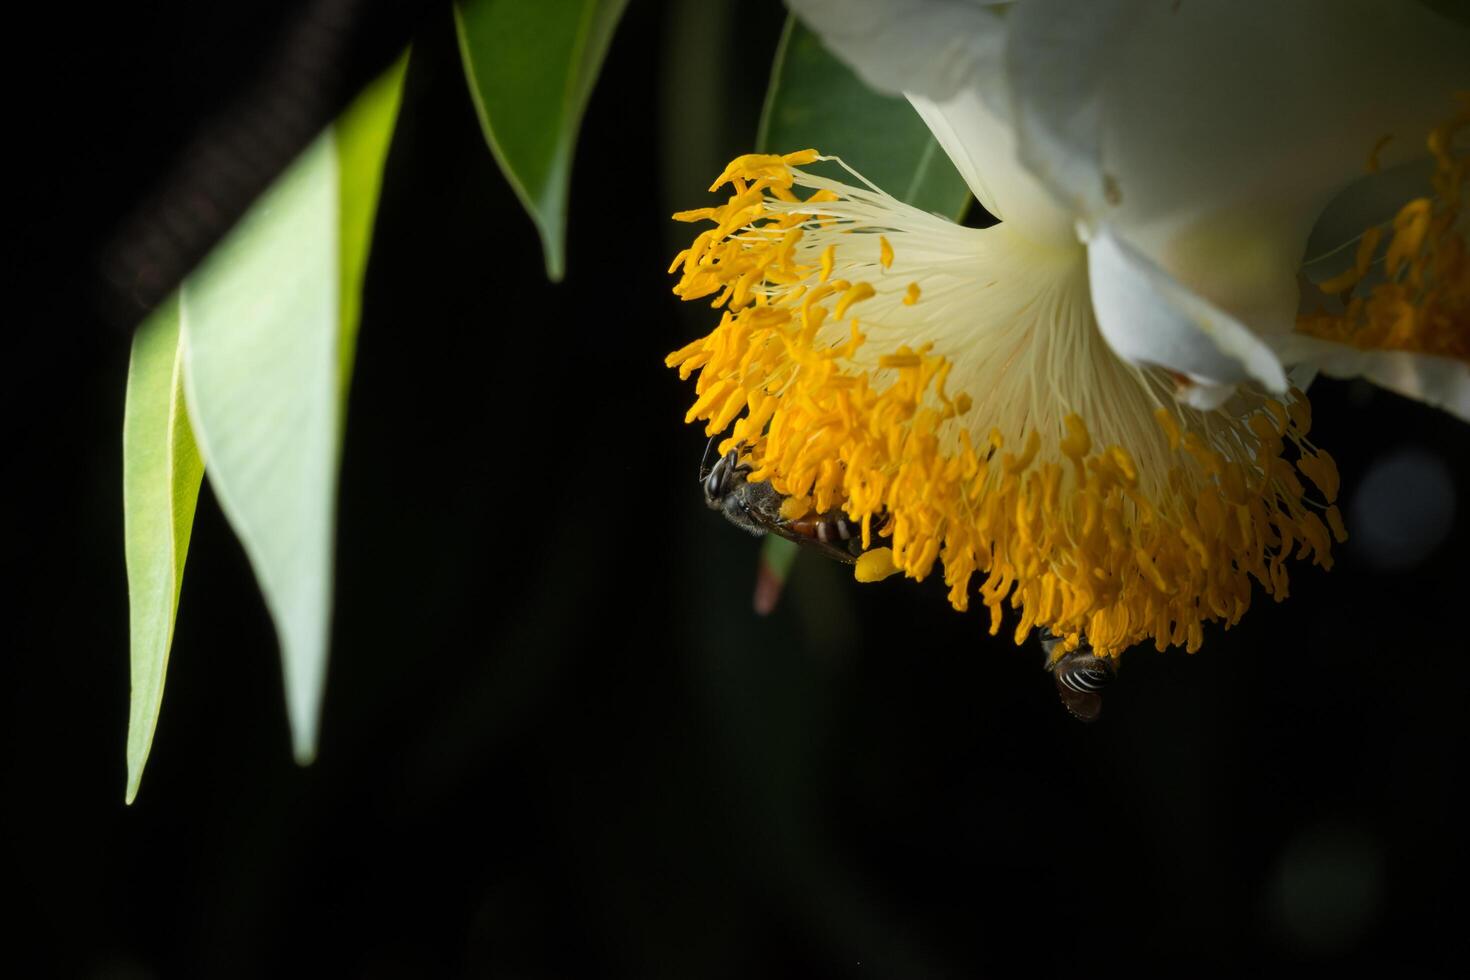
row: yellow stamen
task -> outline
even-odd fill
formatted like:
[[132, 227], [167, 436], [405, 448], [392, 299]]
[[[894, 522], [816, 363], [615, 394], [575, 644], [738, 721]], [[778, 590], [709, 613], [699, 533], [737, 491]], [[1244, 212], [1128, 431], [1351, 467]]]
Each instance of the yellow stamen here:
[[866, 583], [879, 581], [901, 571], [894, 563], [892, 549], [881, 547], [864, 552], [858, 559], [854, 573], [857, 581]]
[[[723, 451], [739, 445], [753, 467], [752, 477], [784, 495], [784, 517], [839, 508], [861, 525], [865, 549], [854, 574], [867, 582], [898, 572], [922, 580], [940, 565], [953, 607], [967, 609], [975, 576], [995, 634], [1008, 605], [1019, 613], [1011, 633], [1020, 641], [1036, 626], [1109, 656], [1142, 641], [1198, 648], [1205, 622], [1236, 623], [1250, 603], [1253, 578], [1275, 599], [1286, 597], [1292, 557], [1331, 567], [1331, 539], [1346, 536], [1336, 507], [1337, 475], [1329, 457], [1304, 441], [1311, 416], [1299, 391], [1283, 403], [1243, 390], [1251, 413], [1244, 419], [1197, 411], [1172, 402], [1167, 372], [1129, 367], [1105, 348], [1088, 313], [1085, 336], [1049, 336], [1045, 324], [993, 331], [995, 350], [944, 349], [974, 327], [962, 314], [954, 324], [921, 318], [916, 265], [902, 266], [909, 241], [924, 255], [949, 254], [921, 235], [943, 236], [959, 257], [939, 282], [940, 313], [953, 306], [958, 275], [976, 278], [968, 237], [994, 233], [944, 224], [873, 192], [816, 178], [773, 156], [738, 158], [720, 177], [732, 194], [705, 218], [715, 225], [682, 254], [675, 293], [686, 300], [713, 296], [726, 311], [712, 334], [670, 355], [666, 363], [699, 375], [691, 419], [703, 420]], [[1069, 380], [1032, 365], [1069, 363], [1079, 346], [1093, 359], [1079, 366], [1121, 388], [1095, 389], [1066, 411], [1059, 407]], [[987, 387], [1034, 372], [1032, 408], [998, 406]], [[1326, 521], [1308, 508], [1298, 471], [1323, 493]], [[1068, 257], [1057, 273], [1085, 291], [1085, 261]], [[1053, 344], [1056, 361], [1032, 361], [1025, 352]], [[894, 339], [904, 322], [920, 325], [907, 343]], [[1026, 275], [1034, 263], [1015, 257], [1015, 275]], [[796, 186], [819, 188], [802, 202]]]
[[[1352, 294], [1340, 312], [1315, 312], [1298, 317], [1298, 331], [1367, 350], [1408, 350], [1470, 361], [1470, 217], [1463, 210], [1466, 183], [1470, 178], [1470, 153], [1455, 150], [1455, 134], [1470, 124], [1470, 93], [1461, 93], [1459, 113], [1429, 134], [1428, 147], [1436, 162], [1431, 195], [1411, 199], [1395, 214], [1379, 280], [1367, 284], [1383, 233], [1381, 227], [1368, 228], [1360, 242], [1353, 267], [1319, 285], [1326, 294]], [[1370, 173], [1381, 145], [1382, 140], [1370, 159]]]
[[832, 272], [835, 260], [835, 246], [829, 246], [823, 252], [821, 256], [821, 273], [818, 281], [822, 283], [826, 283], [830, 277]]

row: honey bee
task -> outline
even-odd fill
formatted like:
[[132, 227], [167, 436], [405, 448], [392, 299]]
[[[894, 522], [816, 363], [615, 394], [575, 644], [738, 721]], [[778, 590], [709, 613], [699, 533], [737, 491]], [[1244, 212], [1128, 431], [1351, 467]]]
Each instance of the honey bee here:
[[711, 438], [702, 461], [699, 477], [707, 507], [723, 514], [731, 523], [756, 536], [772, 533], [817, 551], [838, 561], [853, 563], [862, 552], [861, 525], [839, 510], [788, 520], [779, 513], [785, 497], [766, 482], [750, 482], [747, 478], [752, 470], [749, 464], [740, 462], [739, 447], [732, 448], [710, 466], [709, 461], [716, 442]]
[[1072, 716], [1083, 722], [1093, 722], [1100, 716], [1104, 690], [1117, 674], [1112, 658], [1097, 655], [1084, 638], [1077, 648], [1054, 659], [1053, 655], [1063, 639], [1043, 630], [1039, 641], [1047, 657], [1047, 669], [1052, 673], [1061, 702]]

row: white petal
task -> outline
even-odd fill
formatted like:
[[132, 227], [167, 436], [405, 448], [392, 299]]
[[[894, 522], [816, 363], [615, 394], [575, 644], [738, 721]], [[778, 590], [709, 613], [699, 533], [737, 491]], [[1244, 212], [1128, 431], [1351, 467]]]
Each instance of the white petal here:
[[1328, 376], [1340, 378], [1362, 377], [1384, 388], [1443, 410], [1470, 422], [1470, 364], [1453, 358], [1403, 350], [1365, 350], [1301, 334], [1288, 334], [1268, 339], [1282, 359], [1312, 365]]
[[[1036, 0], [1013, 11], [1007, 65], [1013, 103], [1026, 123], [1023, 134], [1077, 155], [1046, 166], [1047, 177], [1082, 176], [1096, 185], [1109, 173], [1116, 179], [1126, 213], [1143, 220], [1195, 209], [1201, 185], [1222, 197], [1253, 199], [1261, 191], [1302, 187], [1321, 194], [1326, 183], [1338, 187], [1362, 174], [1367, 153], [1381, 136], [1395, 134], [1383, 153], [1389, 165], [1424, 154], [1423, 135], [1453, 110], [1450, 94], [1470, 81], [1469, 32], [1434, 14], [1425, 4], [1386, 0], [1294, 0], [1290, 3], [1238, 2], [1143, 3], [1138, 0], [1099, 0], [1082, 6], [1065, 0]], [[1095, 143], [1073, 130], [1085, 107], [1099, 99], [1104, 138], [1099, 158]], [[1091, 188], [1058, 186], [1067, 199], [1092, 198]], [[1240, 169], [1242, 164], [1260, 166], [1275, 163], [1267, 173]]]
[[968, 0], [787, 0], [792, 11], [821, 37], [828, 49], [854, 69], [871, 88], [889, 94], [913, 93], [932, 99], [947, 100], [963, 89], [984, 90], [1001, 71], [1001, 54], [1004, 31], [1004, 12], [992, 8], [1002, 4]]
[[975, 90], [967, 89], [942, 102], [912, 94], [908, 97], [985, 209], [1012, 226], [1012, 230], [1036, 242], [1046, 244], [1076, 243], [1075, 218], [1059, 207], [1053, 195], [1018, 161], [1014, 136], [1010, 127]]
[[1109, 226], [1102, 226], [1088, 242], [1088, 266], [1093, 304], [1100, 330], [1116, 353], [1131, 362], [1158, 365], [1185, 375], [1194, 381], [1218, 385], [1230, 385], [1254, 379], [1276, 393], [1287, 390], [1286, 376], [1275, 354], [1243, 324], [1187, 289], [1131, 245], [1121, 240]]
[[1093, 223], [1110, 222], [1136, 246], [1193, 291], [1260, 332], [1287, 332], [1295, 317], [1292, 277], [1305, 249], [1308, 232], [1328, 201], [1364, 171], [1368, 152], [1384, 134], [1394, 135], [1382, 156], [1386, 166], [1423, 154], [1427, 129], [1453, 112], [1452, 93], [1470, 83], [1470, 32], [1433, 13], [1426, 4], [1386, 0], [1319, 0], [1156, 3], [1098, 0], [1086, 4], [1039, 0], [1013, 10], [1007, 58], [1012, 107], [1021, 138], [1020, 155], [1068, 206], [1085, 208]]
[[1102, 166], [1102, 84], [1114, 66], [1116, 49], [1139, 10], [1138, 3], [1094, 2], [1079, 5], [1073, 0], [1038, 0], [1018, 6], [1009, 17], [1007, 72], [1007, 116], [1014, 120], [1018, 154], [1023, 163], [1075, 214], [1103, 214], [1110, 181]]

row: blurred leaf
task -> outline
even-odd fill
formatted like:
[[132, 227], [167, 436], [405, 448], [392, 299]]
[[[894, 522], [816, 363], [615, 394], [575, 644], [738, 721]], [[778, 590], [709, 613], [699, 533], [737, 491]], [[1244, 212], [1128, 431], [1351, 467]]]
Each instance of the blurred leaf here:
[[125, 551], [129, 591], [131, 686], [127, 751], [126, 803], [136, 797], [157, 724], [191, 530], [204, 467], [190, 425], [183, 393], [178, 297], [170, 297], [135, 334], [129, 368], [123, 428], [123, 488]]
[[789, 16], [777, 52], [757, 138], [757, 151], [782, 153], [811, 148], [836, 156], [895, 198], [958, 222], [967, 208], [971, 197], [967, 185], [912, 106], [905, 99], [875, 94], [848, 68], [825, 49], [817, 37], [793, 16]]
[[341, 422], [345, 423], [348, 389], [352, 372], [361, 313], [362, 291], [389, 143], [397, 117], [408, 60], [407, 53], [349, 106], [329, 130], [335, 139], [339, 211], [339, 367]]
[[287, 705], [296, 758], [304, 764], [314, 757], [329, 638], [337, 477], [346, 393], [360, 309], [360, 293], [383, 166], [399, 103], [404, 65], [402, 61], [373, 84], [285, 172], [182, 287], [180, 305], [186, 397], [214, 492], [248, 555], [280, 637]]
[[773, 612], [778, 604], [799, 549], [797, 543], [773, 534], [767, 534], [763, 539], [757, 567], [756, 582], [753, 599], [754, 611], [759, 615], [765, 616]]
[[461, 53], [470, 90], [486, 138], [497, 162], [537, 227], [542, 241], [548, 278], [559, 282], [563, 275], [568, 190], [575, 147], [581, 120], [612, 36], [628, 0], [457, 0], [454, 7]]

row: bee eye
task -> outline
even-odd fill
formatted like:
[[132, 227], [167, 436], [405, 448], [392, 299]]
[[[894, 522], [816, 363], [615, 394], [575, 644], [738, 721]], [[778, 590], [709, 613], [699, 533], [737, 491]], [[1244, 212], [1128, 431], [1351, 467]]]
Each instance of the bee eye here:
[[711, 473], [706, 481], [705, 489], [708, 496], [713, 497], [720, 497], [723, 481], [724, 483], [723, 460], [722, 463], [717, 465]]

